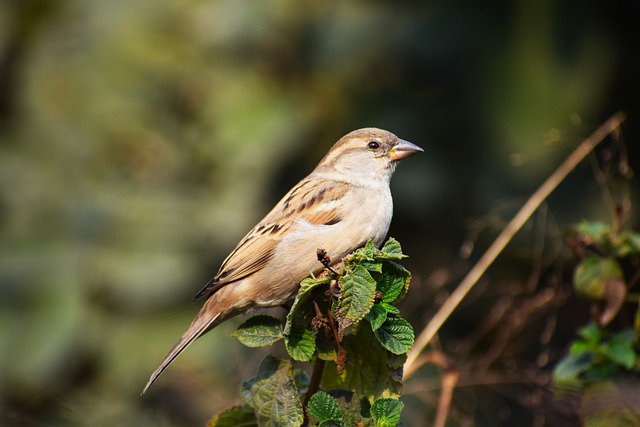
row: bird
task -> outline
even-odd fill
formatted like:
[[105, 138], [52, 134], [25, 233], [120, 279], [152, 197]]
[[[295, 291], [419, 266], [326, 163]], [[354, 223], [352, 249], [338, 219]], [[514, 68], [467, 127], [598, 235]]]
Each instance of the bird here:
[[189, 327], [152, 374], [141, 394], [145, 394], [167, 367], [194, 341], [227, 319], [255, 308], [282, 306], [293, 299], [299, 290], [299, 283], [311, 274], [319, 274], [325, 267], [318, 261], [317, 250], [323, 248], [331, 262], [337, 262], [370, 240], [377, 246], [381, 245], [388, 231], [392, 219], [393, 203], [390, 188], [390, 181], [398, 162], [424, 150], [419, 146], [399, 138], [391, 132], [376, 128], [362, 128], [348, 133], [336, 142], [311, 173], [292, 188], [275, 206], [242, 240], [223, 262], [218, 272], [195, 296], [194, 300], [205, 299], [204, 304]]

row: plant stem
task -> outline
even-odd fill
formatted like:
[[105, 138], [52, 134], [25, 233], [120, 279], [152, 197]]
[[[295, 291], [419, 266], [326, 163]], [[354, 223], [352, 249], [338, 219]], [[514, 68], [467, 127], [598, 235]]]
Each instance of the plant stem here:
[[426, 347], [433, 337], [463, 299], [470, 291], [487, 269], [540, 205], [579, 163], [608, 135], [618, 130], [626, 118], [626, 113], [618, 112], [611, 117], [578, 146], [556, 170], [532, 195], [517, 213], [447, 299], [416, 339], [413, 348], [408, 355], [404, 368], [404, 380], [410, 378], [421, 365], [417, 363], [419, 355]]
[[316, 359], [309, 386], [303, 402], [304, 417], [304, 421], [303, 425], [305, 426], [308, 424], [308, 420], [305, 408], [307, 407], [310, 397], [318, 391], [320, 384], [325, 364], [325, 361], [316, 356]]

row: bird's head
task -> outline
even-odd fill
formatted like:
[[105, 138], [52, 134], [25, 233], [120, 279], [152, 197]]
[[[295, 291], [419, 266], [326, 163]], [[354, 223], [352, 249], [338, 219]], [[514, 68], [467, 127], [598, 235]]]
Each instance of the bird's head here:
[[398, 161], [423, 151], [421, 147], [401, 139], [392, 133], [378, 128], [363, 128], [351, 132], [340, 139], [320, 162], [315, 171], [322, 173], [345, 174], [352, 178], [357, 177], [364, 181], [379, 180], [389, 181]]

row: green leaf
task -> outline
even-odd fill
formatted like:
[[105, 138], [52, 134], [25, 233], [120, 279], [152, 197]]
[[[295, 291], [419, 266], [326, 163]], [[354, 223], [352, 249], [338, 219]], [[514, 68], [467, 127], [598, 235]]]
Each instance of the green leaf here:
[[359, 264], [360, 265], [367, 269], [369, 272], [382, 273], [383, 267], [382, 262], [361, 261]]
[[371, 427], [370, 419], [366, 421], [364, 417], [369, 417], [367, 404], [370, 407], [369, 401], [361, 397], [356, 393], [350, 393], [352, 394], [346, 393], [340, 393], [343, 395], [336, 399], [339, 405], [343, 420], [338, 427], [355, 427], [359, 426], [364, 427], [364, 426]]
[[615, 334], [607, 343], [604, 347], [605, 354], [615, 363], [629, 370], [633, 369], [637, 360], [637, 355], [634, 349], [634, 335], [632, 331]]
[[374, 304], [369, 313], [365, 316], [366, 320], [370, 323], [373, 331], [377, 330], [387, 319], [387, 310], [380, 304]]
[[308, 329], [311, 321], [314, 315], [309, 301], [323, 292], [319, 287], [330, 282], [329, 278], [318, 279], [306, 278], [301, 283], [301, 287], [291, 308], [286, 318], [285, 326], [283, 332], [285, 339], [285, 344], [288, 352], [293, 359], [299, 361], [310, 361], [316, 349], [316, 334]]
[[[363, 267], [359, 265], [355, 265], [352, 270], [347, 270], [344, 276], [341, 277], [339, 281], [342, 289], [338, 307], [338, 322], [342, 331], [345, 329], [344, 324], [348, 325], [358, 322], [364, 318], [370, 310], [374, 303], [376, 288], [376, 283], [369, 272]], [[347, 318], [347, 323], [342, 320]]]
[[265, 347], [274, 343], [283, 338], [282, 326], [279, 320], [275, 317], [264, 315], [258, 315], [250, 318], [241, 325], [232, 335], [238, 339], [242, 344], [248, 347]]
[[299, 327], [305, 328], [307, 325], [305, 313], [301, 313], [301, 308], [304, 308], [307, 304], [314, 296], [319, 286], [329, 283], [331, 279], [327, 277], [320, 279], [314, 279], [309, 277], [300, 282], [300, 289], [287, 316], [287, 320], [284, 326], [283, 333], [285, 337], [290, 334], [294, 324]]
[[609, 360], [599, 361], [595, 359], [591, 367], [580, 377], [584, 383], [597, 383], [607, 381], [620, 375], [620, 366]]
[[347, 258], [347, 261], [353, 260], [354, 261], [364, 261], [364, 260], [372, 262], [375, 261], [374, 256], [379, 252], [371, 240], [369, 240], [364, 247], [357, 249], [351, 256]]
[[625, 232], [620, 235], [620, 241], [618, 246], [617, 257], [624, 257], [632, 255], [636, 255], [640, 254], [640, 234], [631, 232]]
[[[325, 366], [321, 384], [325, 390], [355, 390], [362, 397], [369, 400], [381, 397], [399, 397], [402, 387], [402, 368], [404, 360], [384, 349], [368, 326], [361, 323], [353, 333], [345, 336], [342, 344], [349, 358], [342, 375], [337, 374], [335, 363], [330, 361]], [[347, 426], [347, 412], [342, 411]]]
[[259, 366], [255, 376], [251, 379], [246, 381], [242, 384], [240, 393], [242, 398], [244, 399], [246, 403], [250, 404], [253, 399], [252, 388], [256, 383], [273, 375], [279, 369], [279, 360], [271, 356], [267, 356], [262, 361]]
[[608, 239], [611, 234], [611, 226], [605, 222], [599, 221], [582, 221], [577, 230], [578, 233], [581, 234], [587, 239], [599, 244]]
[[593, 323], [589, 323], [589, 324], [583, 327], [578, 330], [578, 335], [588, 344], [595, 350], [595, 349], [599, 344], [602, 339], [602, 333], [599, 327]]
[[402, 402], [396, 399], [386, 398], [375, 400], [371, 408], [371, 413], [376, 427], [394, 427], [398, 425], [400, 421], [400, 415], [404, 405]]
[[400, 243], [394, 238], [389, 238], [381, 250], [381, 252], [378, 256], [379, 259], [390, 259], [397, 260], [402, 259], [407, 257], [407, 255], [403, 254]]
[[618, 262], [612, 258], [606, 258], [592, 257], [584, 259], [578, 266], [574, 274], [574, 288], [577, 294], [589, 300], [599, 300], [603, 298], [605, 291], [606, 282], [609, 280], [621, 280], [623, 277], [623, 272]]
[[407, 353], [411, 348], [414, 342], [414, 332], [412, 326], [404, 319], [398, 315], [389, 313], [386, 320], [374, 333], [380, 344], [394, 354], [400, 354]]
[[309, 400], [307, 410], [310, 416], [316, 419], [321, 424], [327, 422], [342, 422], [342, 416], [337, 401], [327, 393], [322, 391], [317, 391]]
[[284, 360], [279, 362], [278, 369], [269, 376], [254, 383], [251, 387], [251, 393], [253, 398], [250, 404], [254, 409], [259, 426], [270, 427], [285, 426], [301, 426], [303, 422], [303, 410], [293, 376], [291, 362]]
[[554, 370], [553, 377], [554, 381], [559, 385], [575, 383], [579, 381], [579, 376], [586, 371], [592, 366], [595, 356], [593, 353], [584, 353], [579, 355], [570, 355], [562, 359], [556, 366]]
[[288, 352], [292, 359], [302, 362], [307, 362], [311, 360], [314, 354], [316, 347], [316, 334], [309, 330], [303, 328], [293, 330], [291, 334], [285, 337], [285, 344]]
[[258, 427], [257, 419], [253, 410], [249, 405], [238, 405], [223, 411], [215, 416], [207, 423], [206, 427]]
[[577, 340], [572, 343], [571, 344], [569, 352], [572, 355], [577, 356], [585, 353], [597, 351], [598, 347], [596, 346], [589, 345], [586, 341]]
[[385, 309], [388, 314], [394, 314], [398, 315], [400, 314], [400, 310], [397, 307], [385, 302], [383, 302], [379, 304]]
[[377, 285], [377, 290], [383, 293], [383, 301], [387, 303], [396, 304], [400, 301], [408, 289], [410, 283], [411, 275], [408, 271], [399, 265], [391, 261], [387, 261], [383, 267], [383, 274]]

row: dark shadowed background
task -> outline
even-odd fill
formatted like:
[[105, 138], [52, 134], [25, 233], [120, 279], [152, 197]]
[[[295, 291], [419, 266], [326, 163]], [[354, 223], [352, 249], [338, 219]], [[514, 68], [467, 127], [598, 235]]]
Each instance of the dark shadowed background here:
[[[510, 307], [566, 285], [572, 266], [562, 235], [566, 227], [583, 219], [611, 221], [615, 205], [637, 202], [638, 181], [631, 172], [620, 171], [616, 162], [627, 155], [632, 169], [640, 167], [640, 50], [640, 6], [636, 0], [592, 1], [565, 0], [388, 2], [185, 0], [95, 1], [81, 0], [1, 0], [0, 5], [0, 426], [107, 425], [203, 425], [215, 412], [240, 402], [239, 385], [251, 376], [266, 351], [246, 349], [229, 335], [242, 318], [228, 322], [193, 345], [142, 399], [139, 394], [148, 377], [201, 307], [190, 298], [211, 278], [228, 252], [289, 188], [310, 171], [338, 137], [365, 125], [385, 128], [423, 147], [426, 152], [401, 164], [392, 183], [396, 211], [390, 234], [401, 241], [415, 280], [403, 309], [418, 333], [450, 291], [522, 203], [584, 137], [618, 109], [628, 113], [621, 138], [609, 142], [573, 173], [560, 187], [440, 332], [439, 346], [460, 368], [464, 379], [454, 393], [449, 425], [575, 425], [575, 402], [554, 400], [547, 377], [579, 325], [588, 320], [588, 305], [569, 299], [525, 312], [522, 328], [511, 330], [510, 338], [490, 338], [500, 327], [473, 332], [500, 303]], [[405, 385], [404, 425], [419, 426], [433, 422], [439, 391], [440, 370], [427, 366]], [[631, 210], [626, 225], [638, 227], [638, 213]]]

